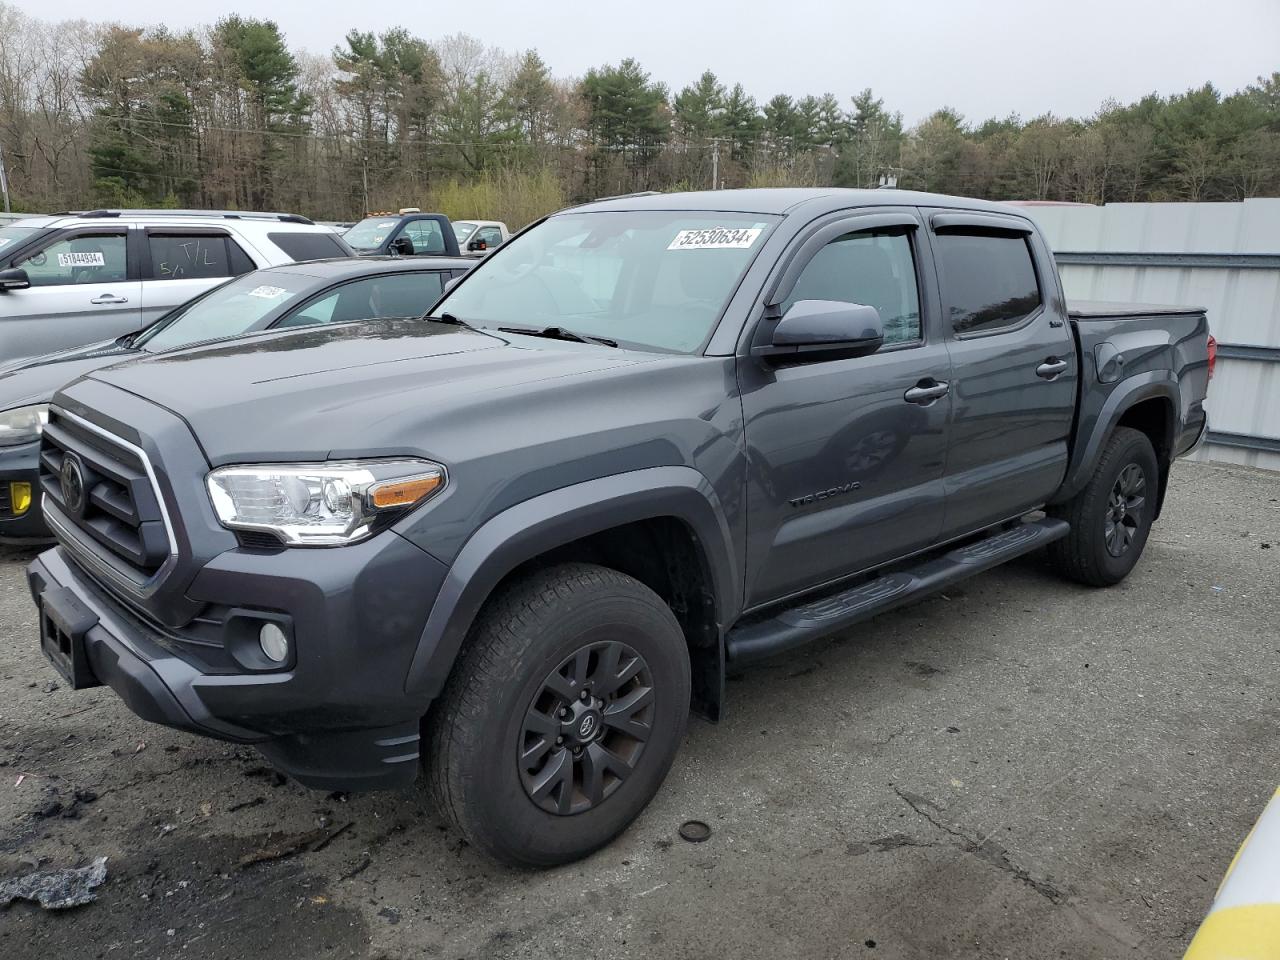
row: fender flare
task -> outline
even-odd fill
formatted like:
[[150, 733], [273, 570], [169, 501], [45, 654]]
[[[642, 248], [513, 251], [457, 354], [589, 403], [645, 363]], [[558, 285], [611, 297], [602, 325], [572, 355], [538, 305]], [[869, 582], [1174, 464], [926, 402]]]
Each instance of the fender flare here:
[[637, 521], [670, 516], [689, 524], [705, 553], [720, 633], [727, 619], [736, 614], [735, 585], [742, 583], [728, 521], [712, 485], [701, 473], [687, 466], [648, 468], [579, 483], [532, 498], [491, 517], [466, 542], [447, 572], [420, 638], [405, 681], [406, 694], [432, 700], [440, 694], [473, 621], [495, 587], [517, 566], [550, 550], [592, 534]]
[[1060, 503], [1070, 499], [1086, 486], [1100, 456], [1102, 448], [1125, 412], [1137, 404], [1152, 399], [1164, 399], [1169, 402], [1174, 414], [1167, 442], [1170, 449], [1177, 431], [1177, 415], [1179, 399], [1178, 384], [1171, 371], [1150, 371], [1124, 380], [1110, 393], [1090, 426], [1086, 423], [1082, 428], [1089, 430], [1088, 438], [1072, 458], [1063, 484], [1050, 502]]

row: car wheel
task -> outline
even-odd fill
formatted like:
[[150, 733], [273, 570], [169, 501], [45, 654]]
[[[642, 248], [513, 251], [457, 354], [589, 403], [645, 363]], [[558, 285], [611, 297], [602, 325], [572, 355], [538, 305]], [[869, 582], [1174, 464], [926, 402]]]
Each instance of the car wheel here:
[[604, 567], [574, 562], [537, 571], [504, 587], [487, 603], [429, 720], [429, 784], [437, 804], [472, 844], [501, 861], [528, 866], [549, 866], [579, 859], [611, 841], [643, 810], [664, 780], [686, 728], [690, 698], [690, 672], [686, 642], [674, 615], [658, 595], [634, 578]]
[[1050, 509], [1049, 514], [1069, 521], [1070, 533], [1050, 546], [1050, 558], [1057, 570], [1066, 577], [1092, 586], [1110, 586], [1124, 579], [1135, 566], [1143, 551], [1155, 514], [1160, 477], [1156, 455], [1148, 436], [1136, 430], [1123, 427], [1116, 429], [1105, 446], [1093, 475], [1084, 489], [1071, 500]]

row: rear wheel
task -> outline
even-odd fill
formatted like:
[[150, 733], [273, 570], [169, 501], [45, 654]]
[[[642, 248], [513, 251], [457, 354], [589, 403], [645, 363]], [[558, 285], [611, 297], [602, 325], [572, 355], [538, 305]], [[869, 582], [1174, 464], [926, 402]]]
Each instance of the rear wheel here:
[[1154, 518], [1159, 482], [1159, 465], [1149, 437], [1137, 430], [1122, 427], [1116, 429], [1104, 448], [1092, 477], [1084, 489], [1071, 500], [1050, 509], [1049, 513], [1071, 523], [1070, 533], [1050, 546], [1050, 559], [1061, 574], [1080, 582], [1095, 586], [1113, 586], [1129, 574], [1141, 556]]
[[669, 608], [653, 591], [631, 577], [607, 568], [577, 563], [548, 568], [510, 584], [491, 600], [479, 618], [430, 721], [429, 780], [438, 805], [472, 843], [498, 859], [521, 865], [546, 866], [578, 859], [610, 841], [640, 813], [664, 780], [683, 736], [689, 707], [690, 677], [685, 637]]

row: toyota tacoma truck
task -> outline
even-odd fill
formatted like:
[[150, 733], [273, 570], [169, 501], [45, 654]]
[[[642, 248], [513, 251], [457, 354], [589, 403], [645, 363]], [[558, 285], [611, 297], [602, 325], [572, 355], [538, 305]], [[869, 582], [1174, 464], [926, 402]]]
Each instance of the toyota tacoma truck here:
[[510, 863], [550, 866], [589, 854], [623, 830], [654, 796], [674, 759], [691, 710], [713, 719], [725, 708], [725, 671], [791, 649], [1041, 547], [1066, 577], [1102, 588], [1134, 569], [1165, 498], [1172, 462], [1202, 439], [1213, 357], [1205, 312], [1178, 306], [1068, 305], [1043, 235], [1021, 211], [984, 202], [909, 192], [775, 189], [611, 198], [551, 215], [501, 247], [449, 291], [426, 319], [291, 330], [127, 361], [86, 375], [54, 395], [40, 449], [45, 516], [59, 543], [28, 567], [44, 653], [75, 689], [106, 683], [142, 718], [256, 748], [296, 781], [319, 789], [402, 788], [424, 767], [437, 805], [476, 847]]

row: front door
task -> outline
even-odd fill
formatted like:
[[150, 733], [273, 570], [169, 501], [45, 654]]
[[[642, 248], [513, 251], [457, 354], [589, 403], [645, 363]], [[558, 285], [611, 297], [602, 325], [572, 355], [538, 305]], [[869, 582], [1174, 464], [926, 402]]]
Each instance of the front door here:
[[[932, 286], [922, 283], [921, 223], [913, 212], [894, 217], [853, 217], [821, 228], [822, 242], [798, 273], [790, 292], [778, 291], [781, 313], [798, 300], [835, 300], [876, 306], [886, 330], [884, 346], [874, 355], [776, 367], [742, 356], [738, 364], [749, 464], [746, 604], [757, 607], [930, 546], [938, 535], [943, 519], [943, 475], [951, 401], [944, 388], [951, 374], [946, 342], [939, 336]], [[814, 238], [801, 240], [801, 251], [814, 248]]]
[[127, 258], [127, 228], [94, 228], [57, 235], [35, 252], [23, 253], [10, 264], [28, 273], [30, 288], [0, 292], [0, 363], [114, 338], [137, 329], [141, 326], [141, 285]]

